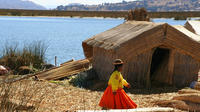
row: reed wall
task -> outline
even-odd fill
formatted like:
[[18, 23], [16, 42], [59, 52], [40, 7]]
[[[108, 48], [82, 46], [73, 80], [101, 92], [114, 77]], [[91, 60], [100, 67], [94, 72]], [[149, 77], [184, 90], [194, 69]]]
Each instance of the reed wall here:
[[178, 87], [182, 87], [187, 86], [187, 88], [192, 81], [197, 81], [197, 76], [199, 75], [197, 75], [200, 68], [200, 62], [197, 61], [192, 58], [191, 56], [183, 54], [179, 52], [177, 52], [175, 53], [174, 66], [174, 70], [173, 79], [174, 85]]

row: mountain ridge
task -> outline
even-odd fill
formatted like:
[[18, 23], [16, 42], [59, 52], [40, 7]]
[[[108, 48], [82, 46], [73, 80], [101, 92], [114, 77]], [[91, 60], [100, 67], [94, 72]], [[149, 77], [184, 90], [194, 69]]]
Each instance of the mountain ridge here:
[[25, 9], [40, 10], [46, 10], [46, 8], [31, 1], [25, 0], [27, 1], [23, 0], [0, 0], [0, 9]]
[[200, 0], [135, 0], [137, 1], [132, 1], [128, 2], [124, 1], [117, 3], [107, 3], [96, 5], [67, 5], [65, 6], [61, 5], [56, 8], [56, 10], [63, 10], [80, 11], [126, 11], [131, 9], [144, 7], [145, 8], [149, 11], [152, 12], [156, 12], [173, 11], [200, 11]]

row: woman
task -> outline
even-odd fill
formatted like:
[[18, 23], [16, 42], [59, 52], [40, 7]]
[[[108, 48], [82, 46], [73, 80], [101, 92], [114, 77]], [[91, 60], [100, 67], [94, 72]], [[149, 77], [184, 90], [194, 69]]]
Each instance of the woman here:
[[116, 59], [113, 64], [114, 64], [115, 68], [113, 72], [110, 77], [108, 84], [108, 86], [104, 92], [104, 93], [100, 101], [99, 105], [104, 108], [109, 109], [130, 109], [137, 108], [137, 106], [125, 92], [123, 89], [124, 85], [125, 86], [128, 88], [130, 88], [130, 84], [124, 79], [121, 73], [123, 64], [122, 60], [118, 59]]

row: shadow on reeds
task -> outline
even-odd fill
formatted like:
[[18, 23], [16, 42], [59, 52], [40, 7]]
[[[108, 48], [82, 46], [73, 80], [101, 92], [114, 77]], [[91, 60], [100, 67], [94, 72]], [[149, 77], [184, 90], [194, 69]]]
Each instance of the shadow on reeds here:
[[[169, 87], [157, 88], [159, 87], [145, 88], [133, 88], [127, 89], [129, 88], [124, 87], [124, 90], [129, 93], [134, 94], [145, 94], [143, 95], [154, 94], [168, 93], [179, 92], [177, 91], [181, 89], [182, 88]], [[85, 88], [93, 91], [103, 91], [105, 90], [107, 86], [107, 82], [103, 81], [105, 82], [96, 81], [94, 82], [99, 82], [101, 83], [97, 83], [92, 86]]]
[[[106, 89], [108, 85], [107, 86], [108, 81], [104, 81], [100, 80], [99, 79], [97, 75], [93, 75], [96, 74], [92, 68], [91, 70], [84, 72], [81, 73], [75, 76], [70, 79], [69, 79], [70, 84], [76, 87], [84, 88], [92, 91], [102, 91], [102, 92]], [[124, 89], [125, 91], [130, 93], [133, 94], [152, 94], [169, 93], [176, 92], [182, 88], [171, 87], [173, 86], [154, 87], [154, 86], [150, 88], [146, 88], [144, 87], [136, 88], [133, 84], [132, 87], [129, 89], [128, 90], [125, 86]]]
[[[4, 47], [2, 52], [2, 56], [0, 58], [0, 65], [6, 66], [7, 67], [15, 74], [20, 74], [21, 70], [20, 71], [20, 67], [23, 68], [23, 66], [26, 66], [26, 68], [30, 69], [31, 72], [36, 72], [42, 68], [42, 64], [45, 64], [45, 54], [48, 47], [42, 42], [41, 41], [37, 41], [29, 44], [25, 44], [23, 48], [20, 49], [18, 45], [18, 44], [11, 45], [7, 44]], [[23, 72], [22, 75], [24, 74]]]
[[135, 88], [127, 89], [125, 87], [125, 91], [130, 93], [133, 94], [146, 94], [144, 95], [151, 94], [157, 94], [168, 93], [179, 92], [177, 91], [181, 89], [180, 88], [170, 87], [166, 87], [160, 88], [152, 87], [154, 88], [144, 89], [146, 88], [142, 89], [133, 89]]
[[[124, 86], [124, 90], [129, 93], [134, 94], [145, 94], [143, 95], [154, 94], [168, 93], [179, 92], [177, 91], [181, 89], [182, 88], [169, 87], [157, 88], [159, 87], [145, 88], [133, 88], [133, 87], [129, 89], [125, 87]], [[87, 87], [85, 88], [93, 91], [102, 91], [102, 92], [106, 89], [107, 85], [107, 82], [103, 81], [102, 81], [98, 80], [100, 81], [94, 81], [99, 83], [97, 83], [92, 85], [92, 86]]]

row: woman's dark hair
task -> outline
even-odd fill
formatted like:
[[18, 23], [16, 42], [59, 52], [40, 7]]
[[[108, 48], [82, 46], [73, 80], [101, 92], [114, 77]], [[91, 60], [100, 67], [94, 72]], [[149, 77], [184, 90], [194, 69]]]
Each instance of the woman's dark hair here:
[[117, 66], [116, 64], [113, 71], [115, 71], [119, 69], [119, 67], [123, 66], [123, 64], [118, 64]]

